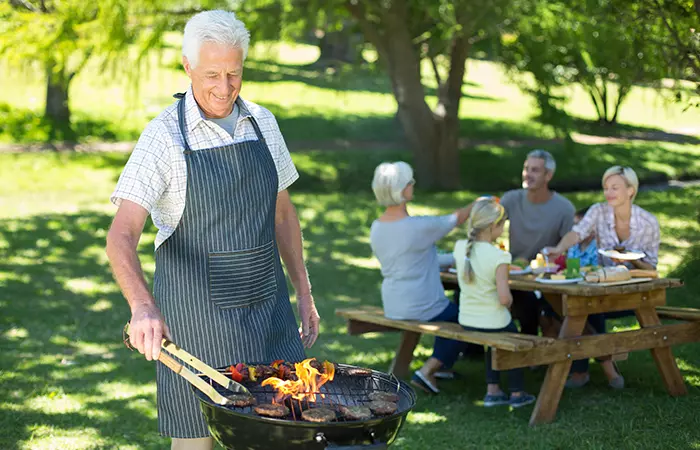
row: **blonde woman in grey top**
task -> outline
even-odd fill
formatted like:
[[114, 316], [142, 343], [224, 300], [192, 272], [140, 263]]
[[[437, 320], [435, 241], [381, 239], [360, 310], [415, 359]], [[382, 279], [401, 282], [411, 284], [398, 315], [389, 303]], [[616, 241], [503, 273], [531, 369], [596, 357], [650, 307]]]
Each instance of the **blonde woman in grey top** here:
[[[440, 279], [440, 265], [448, 265], [453, 262], [450, 254], [441, 261], [435, 243], [467, 219], [472, 205], [443, 216], [409, 216], [406, 204], [413, 199], [414, 180], [412, 167], [404, 162], [380, 164], [375, 171], [372, 187], [379, 204], [386, 207], [385, 212], [371, 225], [370, 242], [374, 254], [380, 262], [383, 277], [382, 290], [382, 300], [386, 317], [399, 320], [445, 321], [458, 322], [458, 307], [446, 297]], [[414, 373], [412, 383], [427, 392], [438, 393], [435, 373], [442, 367], [451, 368], [464, 343], [437, 337], [435, 342], [433, 355], [422, 368]]]

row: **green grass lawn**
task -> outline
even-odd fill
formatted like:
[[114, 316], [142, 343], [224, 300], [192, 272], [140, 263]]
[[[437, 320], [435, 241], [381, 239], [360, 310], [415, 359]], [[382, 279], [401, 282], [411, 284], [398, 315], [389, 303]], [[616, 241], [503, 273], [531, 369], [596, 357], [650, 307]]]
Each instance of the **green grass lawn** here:
[[[110, 274], [102, 246], [114, 211], [107, 200], [127, 155], [119, 154], [1, 154], [0, 161], [0, 295], [0, 449], [165, 449], [169, 443], [156, 433], [154, 365], [126, 349], [121, 342], [121, 328], [130, 315]], [[527, 424], [531, 408], [510, 412], [504, 409], [485, 409], [479, 404], [484, 392], [484, 370], [482, 361], [460, 361], [456, 367], [462, 379], [441, 384], [444, 393], [435, 398], [419, 393], [418, 403], [392, 449], [512, 449], [700, 448], [700, 343], [675, 347], [674, 351], [690, 395], [673, 399], [666, 394], [649, 352], [637, 352], [619, 364], [629, 386], [620, 392], [607, 389], [598, 365], [592, 364], [592, 384], [581, 391], [564, 393], [556, 423], [531, 429]], [[345, 323], [334, 315], [335, 308], [379, 303], [380, 274], [368, 244], [368, 227], [379, 211], [367, 189], [375, 160], [339, 152], [294, 154], [302, 178], [292, 190], [304, 231], [306, 256], [322, 321], [320, 338], [309, 355], [386, 370], [398, 341], [398, 335], [370, 334], [359, 338], [346, 335]], [[700, 307], [700, 255], [690, 247], [700, 239], [697, 204], [700, 187], [639, 194], [638, 203], [656, 214], [662, 226], [662, 273], [684, 277], [688, 285], [668, 292], [670, 304]], [[484, 192], [498, 193], [505, 189], [473, 186], [468, 190], [449, 194], [418, 192], [413, 214], [449, 212]], [[154, 230], [149, 228], [140, 245], [145, 270], [152, 275]], [[517, 178], [517, 165], [504, 156], [509, 172], [492, 172], [498, 180], [492, 186], [506, 186]], [[579, 207], [601, 199], [598, 192], [581, 192], [569, 196]], [[536, 393], [544, 376], [543, 372], [527, 372], [527, 389]], [[423, 338], [414, 367], [429, 356], [433, 339]], [[483, 162], [490, 169], [498, 160], [488, 152], [474, 157], [475, 168]], [[439, 245], [446, 250], [464, 232], [459, 230]], [[615, 327], [636, 326], [628, 321], [617, 321]], [[318, 177], [327, 180], [330, 187], [322, 190]], [[643, 158], [648, 153], [620, 149]], [[574, 168], [563, 165], [562, 174], [573, 173]], [[372, 158], [398, 156], [387, 151]], [[347, 182], [353, 189], [339, 190]]]

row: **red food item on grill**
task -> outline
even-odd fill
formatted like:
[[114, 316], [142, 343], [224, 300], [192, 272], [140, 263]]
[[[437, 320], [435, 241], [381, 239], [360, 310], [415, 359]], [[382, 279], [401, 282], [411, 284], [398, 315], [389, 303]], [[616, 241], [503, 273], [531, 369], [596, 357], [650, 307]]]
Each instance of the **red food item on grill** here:
[[291, 380], [296, 381], [296, 375], [292, 366], [291, 368], [286, 362], [285, 364], [281, 364], [278, 368], [278, 372], [277, 377], [283, 380]]
[[241, 373], [237, 370], [235, 366], [231, 365], [229, 369], [231, 373], [231, 379], [234, 381], [239, 382], [239, 383], [243, 381], [243, 377]]
[[321, 373], [323, 373], [324, 368], [322, 363], [315, 359], [312, 359], [309, 364], [312, 367]]

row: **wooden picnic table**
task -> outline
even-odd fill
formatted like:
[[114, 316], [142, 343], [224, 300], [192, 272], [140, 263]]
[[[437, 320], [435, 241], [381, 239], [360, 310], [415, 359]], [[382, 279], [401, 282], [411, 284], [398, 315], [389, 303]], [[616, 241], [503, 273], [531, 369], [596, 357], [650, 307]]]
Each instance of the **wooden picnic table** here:
[[[671, 345], [700, 341], [700, 311], [688, 309], [674, 313], [675, 308], [667, 308], [670, 317], [681, 323], [662, 324], [656, 308], [663, 312], [666, 301], [666, 289], [683, 286], [682, 280], [662, 278], [640, 283], [614, 286], [597, 286], [576, 284], [556, 285], [536, 282], [533, 275], [513, 277], [509, 282], [512, 290], [539, 291], [563, 320], [559, 336], [552, 345], [534, 347], [523, 351], [511, 352], [496, 348], [492, 348], [493, 368], [499, 370], [539, 365], [548, 365], [547, 372], [530, 419], [530, 425], [553, 422], [573, 360], [575, 360], [649, 349], [667, 390], [671, 396], [685, 395], [687, 390], [671, 349]], [[642, 329], [596, 335], [582, 336], [589, 314], [633, 310]], [[457, 275], [452, 273], [442, 273], [441, 278], [446, 291], [458, 289]]]

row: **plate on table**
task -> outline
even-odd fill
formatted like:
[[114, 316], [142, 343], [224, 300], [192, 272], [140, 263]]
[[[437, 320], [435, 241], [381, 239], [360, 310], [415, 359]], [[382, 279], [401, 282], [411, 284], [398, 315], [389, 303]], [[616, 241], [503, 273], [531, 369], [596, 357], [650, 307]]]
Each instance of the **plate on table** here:
[[560, 267], [558, 264], [552, 263], [547, 264], [549, 265], [537, 267], [533, 269], [531, 269], [533, 273], [537, 274], [548, 273], [556, 273], [559, 271]]
[[608, 250], [600, 249], [597, 251], [602, 255], [612, 259], [616, 259], [620, 260], [629, 261], [639, 260], [645, 257], [645, 253], [639, 251], [633, 250], [626, 250], [621, 252], [613, 249]]
[[575, 284], [580, 282], [584, 280], [583, 277], [578, 277], [576, 278], [567, 279], [559, 280], [555, 280], [543, 278], [536, 278], [535, 281], [539, 283], [546, 284], [556, 285], [569, 284]]
[[532, 273], [532, 269], [529, 265], [524, 268], [520, 268], [516, 269], [517, 266], [513, 265], [511, 265], [511, 269], [509, 270], [509, 274], [512, 275], [524, 275]]

